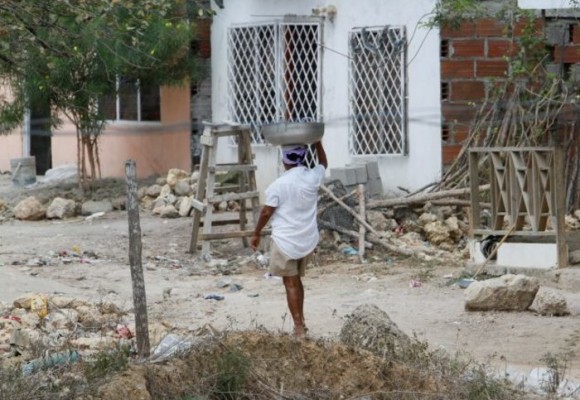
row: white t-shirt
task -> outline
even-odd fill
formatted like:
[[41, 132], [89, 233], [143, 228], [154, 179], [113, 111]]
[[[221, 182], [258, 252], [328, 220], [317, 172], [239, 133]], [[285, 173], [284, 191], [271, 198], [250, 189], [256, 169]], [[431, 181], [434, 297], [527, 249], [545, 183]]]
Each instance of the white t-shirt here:
[[317, 223], [317, 210], [318, 190], [323, 181], [325, 169], [322, 165], [318, 165], [312, 169], [302, 166], [297, 166], [286, 171], [267, 188], [265, 205], [277, 208], [272, 217], [272, 238], [280, 250], [292, 259], [300, 259], [311, 253], [317, 245], [319, 240], [319, 235]]

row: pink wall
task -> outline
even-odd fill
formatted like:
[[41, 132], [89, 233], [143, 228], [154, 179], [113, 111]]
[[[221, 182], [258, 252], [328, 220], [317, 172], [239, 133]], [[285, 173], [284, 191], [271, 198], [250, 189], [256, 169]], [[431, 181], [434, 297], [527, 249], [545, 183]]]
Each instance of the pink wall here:
[[[107, 125], [101, 136], [99, 145], [100, 149], [101, 171], [103, 177], [119, 177], [124, 176], [124, 164], [127, 159], [135, 159], [137, 164], [137, 173], [139, 177], [147, 177], [153, 175], [163, 175], [171, 168], [179, 168], [187, 171], [191, 170], [190, 137], [190, 91], [188, 85], [177, 87], [164, 87], [161, 91], [161, 122], [117, 122]], [[77, 158], [75, 130], [73, 124], [67, 123], [53, 134], [52, 143], [53, 166], [75, 163]]]
[[10, 171], [10, 160], [16, 158], [22, 157], [22, 136], [20, 130], [18, 130], [13, 133], [5, 136], [0, 136], [0, 171]]

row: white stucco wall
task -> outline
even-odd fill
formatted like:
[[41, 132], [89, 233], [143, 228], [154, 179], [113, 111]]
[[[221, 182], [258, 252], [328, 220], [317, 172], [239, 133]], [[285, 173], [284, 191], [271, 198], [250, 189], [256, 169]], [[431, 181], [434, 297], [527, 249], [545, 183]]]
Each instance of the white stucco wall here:
[[[439, 33], [436, 29], [429, 31], [419, 27], [408, 47], [408, 61], [414, 58], [408, 66], [408, 156], [351, 157], [348, 148], [349, 120], [348, 88], [349, 66], [347, 58], [327, 49], [323, 49], [322, 78], [322, 103], [323, 119], [326, 124], [323, 142], [328, 154], [330, 168], [343, 166], [349, 163], [366, 159], [379, 161], [381, 175], [385, 191], [396, 191], [397, 185], [412, 190], [434, 181], [441, 173], [441, 137]], [[216, 8], [217, 14], [212, 25], [212, 63], [213, 83], [212, 102], [214, 123], [227, 120], [227, 29], [231, 24], [264, 22], [280, 19], [287, 14], [310, 16], [313, 8], [334, 5], [338, 13], [333, 22], [323, 21], [323, 40], [325, 46], [343, 54], [348, 54], [348, 34], [353, 28], [369, 26], [406, 25], [408, 41], [422, 17], [433, 9], [435, 0], [415, 0], [404, 2], [397, 0], [291, 0], [224, 0], [225, 9]], [[261, 190], [278, 176], [280, 162], [276, 148], [271, 146], [255, 146], [256, 160], [258, 167], [258, 184]], [[232, 149], [220, 144], [220, 155], [217, 162], [233, 162], [235, 153]]]
[[555, 9], [572, 8], [576, 7], [572, 0], [518, 0], [518, 6], [523, 9]]

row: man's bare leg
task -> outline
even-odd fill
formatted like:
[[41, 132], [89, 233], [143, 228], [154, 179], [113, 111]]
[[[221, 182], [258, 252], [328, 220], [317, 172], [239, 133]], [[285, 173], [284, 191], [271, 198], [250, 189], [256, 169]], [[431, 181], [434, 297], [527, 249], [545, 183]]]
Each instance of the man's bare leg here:
[[295, 335], [300, 338], [305, 337], [306, 331], [304, 317], [303, 313], [304, 291], [300, 276], [298, 274], [297, 276], [283, 277], [283, 282], [285, 286], [287, 297], [288, 306], [292, 317], [293, 318]]

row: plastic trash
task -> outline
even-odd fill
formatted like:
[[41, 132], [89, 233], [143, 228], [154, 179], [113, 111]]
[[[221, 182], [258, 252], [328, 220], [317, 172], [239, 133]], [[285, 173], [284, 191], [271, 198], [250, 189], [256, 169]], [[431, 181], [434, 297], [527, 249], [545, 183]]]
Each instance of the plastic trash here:
[[471, 284], [471, 283], [475, 282], [475, 280], [470, 278], [463, 278], [458, 281], [458, 285], [459, 287], [464, 289], [470, 286]]
[[189, 350], [193, 345], [191, 341], [187, 341], [178, 336], [174, 334], [167, 334], [155, 348], [151, 357], [157, 361], [161, 361], [170, 358], [176, 354], [185, 352]]
[[255, 252], [252, 257], [259, 266], [263, 268], [267, 267], [269, 263], [269, 258], [265, 255], [258, 251], [259, 252]]
[[418, 288], [422, 286], [422, 284], [420, 280], [416, 279], [412, 279], [410, 282], [409, 286], [412, 288]]
[[354, 256], [358, 255], [358, 251], [352, 247], [350, 246], [346, 247], [345, 247], [341, 250], [342, 254], [344, 254], [350, 256]]
[[79, 353], [74, 350], [67, 351], [51, 354], [44, 357], [32, 360], [22, 366], [22, 370], [24, 375], [29, 375], [35, 372], [55, 367], [69, 364], [78, 362], [80, 359]]

